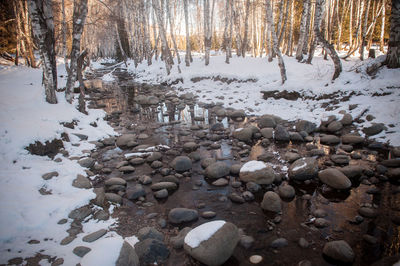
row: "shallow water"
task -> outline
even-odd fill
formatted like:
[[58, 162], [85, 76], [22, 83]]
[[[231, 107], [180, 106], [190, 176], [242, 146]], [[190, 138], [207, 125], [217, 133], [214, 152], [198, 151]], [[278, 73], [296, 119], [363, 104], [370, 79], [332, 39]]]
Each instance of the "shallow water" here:
[[[294, 143], [284, 144], [272, 143], [267, 147], [263, 147], [260, 142], [254, 143], [248, 155], [243, 157], [237, 153], [231, 140], [222, 136], [222, 140], [214, 141], [222, 146], [217, 149], [211, 149], [207, 146], [201, 146], [198, 150], [201, 158], [213, 157], [219, 160], [224, 160], [227, 164], [242, 163], [249, 160], [256, 160], [258, 156], [269, 151], [274, 155], [269, 163], [285, 182], [289, 182], [296, 190], [296, 197], [289, 201], [283, 201], [282, 215], [279, 223], [272, 222], [276, 215], [265, 212], [259, 207], [264, 191], [271, 190], [271, 186], [263, 187], [263, 191], [255, 194], [255, 201], [239, 204], [233, 203], [226, 197], [232, 192], [241, 193], [246, 189], [243, 185], [239, 188], [228, 187], [215, 187], [210, 180], [205, 180], [200, 162], [194, 163], [191, 175], [180, 179], [179, 189], [170, 195], [167, 200], [159, 201], [154, 199], [149, 189], [146, 198], [146, 202], [153, 202], [154, 206], [144, 208], [136, 204], [125, 205], [116, 211], [120, 221], [117, 230], [120, 234], [128, 236], [136, 233], [143, 226], [157, 226], [155, 219], [144, 219], [147, 214], [155, 212], [166, 219], [169, 210], [176, 207], [196, 208], [204, 203], [204, 208], [198, 209], [199, 213], [210, 210], [218, 213], [214, 219], [224, 219], [243, 229], [245, 234], [255, 238], [254, 246], [247, 250], [238, 245], [233, 256], [223, 265], [250, 265], [248, 258], [255, 253], [264, 257], [263, 265], [295, 265], [306, 258], [314, 265], [333, 265], [322, 257], [322, 247], [329, 240], [346, 240], [353, 248], [356, 254], [355, 265], [368, 265], [382, 257], [398, 255], [400, 247], [400, 227], [393, 224], [390, 220], [393, 211], [400, 211], [400, 193], [393, 194], [394, 186], [387, 182], [375, 184], [381, 194], [366, 194], [372, 186], [357, 183], [349, 192], [335, 192], [314, 180], [307, 184], [294, 182], [287, 180], [287, 168], [289, 164], [282, 159], [284, 152], [295, 148], [301, 155], [306, 152], [305, 143]], [[104, 104], [107, 113], [120, 113], [117, 129], [124, 133], [135, 132], [139, 125], [150, 137], [140, 143], [155, 145], [161, 144], [180, 149], [184, 142], [194, 140], [196, 131], [190, 128], [195, 125], [200, 126], [205, 131], [219, 120], [211, 110], [195, 102], [187, 104], [182, 109], [168, 101], [162, 101], [159, 105], [141, 106], [134, 101], [137, 95], [143, 94], [141, 84], [136, 84], [126, 73], [115, 73], [119, 81], [107, 84], [110, 93], [109, 97], [98, 100], [97, 104]], [[352, 223], [361, 204], [372, 204], [378, 208], [379, 216], [374, 219], [366, 219], [359, 225]], [[187, 257], [184, 252], [170, 248], [172, 254], [165, 265], [199, 265], [195, 261]], [[319, 230], [309, 223], [315, 209], [323, 209], [329, 214], [326, 218], [332, 225]], [[350, 164], [354, 165], [361, 164], [372, 168], [378, 157], [382, 159], [386, 154], [376, 154], [364, 149], [359, 152], [367, 153], [366, 160], [351, 160]], [[220, 119], [225, 129], [233, 130], [253, 121], [254, 116], [242, 122], [235, 122], [227, 118]], [[153, 173], [153, 183], [162, 180], [162, 176], [146, 165], [138, 166], [134, 175], [149, 174]], [[289, 242], [289, 246], [276, 250], [269, 247], [270, 242], [284, 236]], [[169, 224], [162, 230], [167, 239], [175, 235], [177, 228]], [[378, 238], [378, 243], [374, 245], [367, 244], [361, 237], [367, 233]], [[335, 147], [322, 145], [316, 139], [315, 144], [327, 154], [335, 154]], [[297, 241], [301, 236], [309, 241], [311, 247], [304, 249], [298, 246]], [[187, 225], [193, 227], [208, 221], [200, 217], [196, 222]], [[165, 166], [175, 157], [164, 155], [163, 160]], [[238, 177], [230, 176], [230, 182], [238, 180]], [[195, 181], [201, 181], [203, 186], [195, 186]], [[322, 166], [326, 158], [322, 158], [318, 162]], [[310, 195], [310, 199], [303, 199], [306, 194]], [[127, 128], [127, 124], [134, 125]]]

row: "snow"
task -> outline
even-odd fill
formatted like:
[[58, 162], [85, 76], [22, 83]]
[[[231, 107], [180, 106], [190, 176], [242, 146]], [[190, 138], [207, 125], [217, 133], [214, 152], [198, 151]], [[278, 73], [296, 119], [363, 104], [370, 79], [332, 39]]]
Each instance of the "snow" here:
[[292, 171], [297, 171], [306, 167], [307, 165], [308, 164], [304, 161], [303, 160], [302, 164], [293, 168]]
[[86, 255], [82, 259], [80, 263], [83, 266], [95, 266], [99, 265], [106, 266], [114, 266], [118, 258], [123, 242], [122, 236], [116, 235], [109, 237], [105, 238], [95, 241], [91, 251]]
[[222, 220], [218, 220], [216, 221], [208, 222], [201, 225], [191, 230], [186, 236], [184, 240], [185, 243], [192, 248], [195, 248], [199, 246], [201, 242], [208, 240], [211, 236], [217, 232], [225, 223], [226, 222]]
[[[158, 84], [163, 82], [170, 83], [179, 79], [184, 81], [172, 86], [178, 94], [193, 93], [199, 96], [199, 100], [205, 102], [223, 102], [225, 108], [243, 109], [250, 115], [274, 114], [290, 121], [301, 119], [309, 120], [319, 125], [321, 120], [333, 114], [341, 119], [343, 111], [349, 113], [355, 118], [362, 114], [364, 110], [368, 110], [364, 115], [370, 114], [376, 117], [372, 122], [365, 121], [357, 125], [361, 129], [368, 126], [373, 122], [392, 126], [387, 133], [371, 137], [379, 141], [388, 142], [393, 145], [400, 145], [400, 121], [399, 117], [400, 109], [400, 93], [398, 89], [400, 85], [400, 69], [390, 69], [383, 67], [373, 79], [363, 71], [357, 73], [356, 69], [365, 69], [365, 65], [371, 64], [372, 59], [368, 59], [362, 62], [356, 57], [351, 57], [346, 61], [342, 60], [343, 70], [339, 78], [332, 82], [334, 68], [331, 60], [324, 60], [320, 50], [317, 50], [312, 64], [302, 64], [292, 57], [284, 56], [288, 80], [281, 86], [280, 71], [276, 59], [271, 63], [265, 58], [254, 58], [249, 56], [245, 58], [233, 56], [229, 64], [225, 64], [225, 54], [217, 54], [211, 57], [209, 66], [204, 66], [204, 58], [200, 55], [193, 54], [193, 62], [188, 68], [183, 64], [179, 65], [183, 73], [179, 73], [175, 63], [170, 75], [167, 76], [163, 62], [155, 60], [150, 67], [144, 61], [135, 68], [133, 62], [129, 62], [128, 68], [135, 75], [138, 82]], [[283, 99], [278, 100], [271, 98], [264, 101], [262, 91], [296, 91], [308, 98], [294, 101]], [[339, 101], [333, 110], [327, 111], [322, 105], [328, 103], [327, 99], [316, 100], [315, 98], [322, 95], [335, 93], [340, 95], [339, 100], [345, 96], [350, 96], [348, 101]], [[355, 109], [349, 111], [349, 105], [358, 104]], [[230, 79], [231, 83], [222, 82], [221, 78]], [[389, 95], [377, 96], [384, 93], [390, 93]], [[198, 77], [201, 81], [191, 80]], [[329, 107], [334, 106], [330, 102]]]
[[246, 163], [241, 167], [240, 172], [252, 172], [264, 169], [266, 167], [265, 163], [260, 161], [253, 160]]
[[[56, 162], [45, 156], [38, 156], [29, 154], [25, 147], [36, 141], [44, 142], [56, 138], [61, 138], [62, 133], [67, 133], [71, 139], [70, 143], [64, 142], [65, 150], [72, 156], [84, 157], [83, 150], [90, 150], [96, 147], [89, 142], [117, 134], [103, 119], [105, 111], [89, 109], [89, 115], [84, 115], [76, 110], [76, 100], [73, 105], [66, 102], [63, 93], [57, 93], [59, 104], [49, 104], [45, 102], [44, 90], [41, 86], [42, 71], [38, 69], [32, 69], [24, 67], [2, 66], [0, 70], [0, 209], [0, 264], [6, 264], [10, 258], [34, 256], [42, 250], [42, 254], [64, 258], [64, 265], [76, 265], [81, 259], [72, 253], [73, 248], [80, 244], [93, 248], [94, 243], [82, 243], [81, 238], [86, 234], [102, 228], [110, 228], [116, 222], [112, 218], [107, 221], [97, 222], [92, 219], [83, 223], [83, 232], [69, 245], [61, 246], [60, 241], [69, 234], [65, 231], [70, 228], [71, 219], [65, 224], [58, 224], [59, 220], [67, 218], [70, 211], [78, 207], [88, 204], [95, 196], [92, 190], [80, 189], [70, 186], [78, 174], [86, 175], [85, 170], [77, 162], [59, 154], [55, 157], [61, 162]], [[57, 171], [60, 175], [49, 180], [43, 180], [42, 175], [52, 171]], [[74, 121], [78, 121], [74, 129], [65, 128], [59, 123]], [[87, 141], [81, 141], [71, 133], [85, 134], [89, 137]], [[65, 75], [65, 69], [63, 65], [58, 66], [58, 75]], [[51, 195], [42, 195], [38, 192], [41, 188], [50, 191]], [[39, 240], [39, 244], [27, 244], [31, 240]], [[66, 83], [64, 79], [59, 79], [59, 87]], [[95, 121], [99, 127], [93, 127], [88, 124]], [[44, 260], [41, 265], [48, 264]], [[79, 146], [72, 146], [79, 143]]]

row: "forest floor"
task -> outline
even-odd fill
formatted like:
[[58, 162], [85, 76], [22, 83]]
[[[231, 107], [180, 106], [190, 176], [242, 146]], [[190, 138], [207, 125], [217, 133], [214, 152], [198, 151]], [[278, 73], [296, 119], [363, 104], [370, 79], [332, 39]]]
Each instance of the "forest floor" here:
[[[238, 248], [230, 261], [231, 265], [245, 265], [249, 256], [255, 254], [273, 258], [276, 263], [297, 263], [306, 257], [316, 265], [322, 265], [321, 248], [326, 239], [345, 239], [355, 248], [357, 265], [363, 265], [362, 256], [375, 252], [369, 259], [375, 260], [387, 256], [398, 255], [398, 251], [389, 248], [397, 243], [396, 233], [384, 234], [396, 228], [386, 222], [377, 226], [373, 218], [359, 227], [351, 224], [360, 207], [379, 209], [382, 219], [394, 216], [398, 187], [387, 182], [377, 172], [362, 183], [356, 181], [349, 193], [335, 193], [313, 180], [310, 184], [289, 183], [296, 189], [296, 200], [284, 202], [280, 222], [262, 212], [259, 206], [262, 196], [258, 192], [255, 202], [234, 203], [233, 193], [240, 194], [246, 189], [235, 175], [227, 179], [229, 185], [219, 189], [203, 177], [204, 172], [198, 159], [214, 158], [231, 165], [252, 160], [267, 160], [286, 185], [290, 165], [284, 157], [288, 150], [306, 157], [308, 153], [305, 143], [262, 146], [258, 138], [249, 140], [249, 145], [238, 142], [231, 135], [236, 129], [258, 124], [261, 115], [267, 114], [276, 115], [286, 120], [283, 125], [291, 132], [297, 119], [304, 119], [318, 124], [333, 114], [339, 122], [346, 113], [352, 115], [354, 123], [335, 133], [339, 136], [356, 131], [368, 139], [363, 146], [354, 146], [353, 153], [361, 154], [362, 159], [351, 158], [350, 165], [364, 165], [364, 174], [376, 171], [377, 163], [388, 159], [389, 147], [380, 145], [377, 150], [367, 148], [375, 140], [395, 146], [400, 145], [400, 112], [399, 71], [382, 68], [374, 78], [366, 75], [357, 58], [343, 63], [344, 71], [336, 82], [330, 81], [334, 65], [317, 56], [312, 65], [300, 64], [285, 56], [288, 80], [282, 87], [277, 62], [268, 63], [265, 58], [233, 58], [228, 66], [224, 61], [224, 55], [211, 56], [211, 66], [204, 67], [202, 58], [196, 55], [193, 64], [189, 69], [181, 65], [182, 75], [174, 66], [172, 75], [166, 77], [162, 62], [156, 62], [150, 67], [143, 63], [135, 70], [131, 61], [128, 68], [134, 77], [133, 81], [125, 74], [118, 76], [119, 70], [106, 69], [99, 61], [92, 64], [93, 73], [102, 73], [104, 84], [91, 86], [89, 116], [83, 115], [65, 101], [62, 92], [57, 93], [58, 105], [45, 104], [40, 70], [2, 65], [0, 72], [1, 103], [0, 122], [1, 167], [0, 180], [0, 264], [20, 264], [59, 265], [62, 261], [66, 265], [113, 265], [117, 258], [124, 239], [135, 244], [138, 230], [145, 226], [152, 226], [161, 231], [168, 241], [179, 229], [165, 222], [169, 209], [178, 206], [216, 212], [217, 218], [231, 221], [256, 239], [252, 249]], [[156, 200], [150, 187], [145, 186], [146, 200], [130, 201], [124, 193], [118, 193], [104, 183], [112, 177], [120, 177], [127, 181], [127, 190], [139, 183], [138, 178], [144, 175], [151, 176], [154, 184], [168, 176], [170, 181], [179, 180], [179, 189], [163, 201]], [[143, 153], [143, 148], [158, 147], [162, 157], [158, 159], [162, 166], [157, 166], [151, 162], [135, 165], [133, 173], [129, 169], [125, 172], [120, 169], [132, 152]], [[49, 151], [47, 156], [32, 155], [26, 148], [37, 141], [44, 142], [62, 138], [63, 148]], [[169, 164], [177, 154], [190, 155], [195, 164], [189, 173], [193, 178], [175, 172]], [[321, 230], [301, 225], [309, 220], [317, 209], [324, 209], [332, 226]], [[243, 109], [246, 116], [241, 123], [215, 116], [216, 107], [223, 107], [227, 113], [235, 109]], [[89, 187], [104, 188], [111, 202], [117, 198], [118, 204], [105, 203], [101, 208], [95, 204], [99, 196], [90, 189], [84, 189], [88, 179]], [[167, 264], [188, 263], [197, 264], [181, 251], [174, 249], [168, 244], [171, 254]], [[135, 134], [136, 148], [116, 147], [114, 135]], [[327, 154], [319, 159], [320, 168], [330, 166], [329, 156], [337, 151], [338, 145], [320, 145], [319, 140], [316, 149], [326, 150]], [[289, 240], [289, 248], [277, 251], [267, 245], [279, 235]], [[100, 240], [88, 243], [82, 237], [105, 228], [107, 233]], [[159, 97], [156, 106], [138, 104], [139, 95]], [[378, 245], [371, 248], [360, 242], [367, 232], [378, 239]], [[305, 237], [314, 249], [299, 250], [296, 243], [300, 237]], [[369, 136], [365, 134], [373, 123], [383, 124], [378, 134]], [[194, 141], [198, 146], [198, 155], [184, 149], [183, 144]], [[76, 247], [87, 246], [92, 250], [82, 258], [76, 255]], [[220, 120], [224, 127], [208, 137], [210, 127]], [[377, 197], [381, 193], [394, 194], [390, 199]], [[189, 225], [195, 226], [208, 220], [204, 217]], [[162, 174], [162, 168], [169, 168], [173, 176]], [[65, 75], [64, 67], [59, 65], [59, 75]], [[262, 191], [278, 188], [278, 184], [271, 187], [263, 187]], [[266, 223], [272, 228], [270, 233], [264, 229]], [[60, 78], [59, 88], [63, 88], [64, 78]], [[248, 214], [257, 217], [249, 223]], [[176, 102], [171, 113], [169, 102]], [[361, 73], [354, 71], [360, 65]], [[314, 141], [321, 135], [314, 134]]]

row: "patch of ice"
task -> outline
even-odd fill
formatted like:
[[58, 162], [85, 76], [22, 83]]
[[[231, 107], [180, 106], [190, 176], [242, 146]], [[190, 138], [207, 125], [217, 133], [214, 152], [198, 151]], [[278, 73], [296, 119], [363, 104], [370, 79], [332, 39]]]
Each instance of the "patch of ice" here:
[[264, 169], [266, 167], [265, 163], [260, 161], [253, 160], [246, 163], [241, 167], [240, 172], [252, 172]]
[[195, 248], [199, 246], [201, 242], [208, 240], [211, 236], [217, 232], [226, 222], [222, 220], [218, 220], [216, 221], [208, 222], [201, 225], [191, 230], [186, 236], [184, 240], [185, 243], [192, 248]]
[[137, 152], [133, 153], [128, 153], [124, 155], [126, 159], [131, 159], [135, 157], [145, 157], [149, 156], [153, 154], [152, 152]]

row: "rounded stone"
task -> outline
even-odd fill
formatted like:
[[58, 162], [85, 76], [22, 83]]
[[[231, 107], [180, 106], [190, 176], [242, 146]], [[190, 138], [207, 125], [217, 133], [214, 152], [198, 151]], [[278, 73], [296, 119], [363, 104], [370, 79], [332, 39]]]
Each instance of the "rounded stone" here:
[[224, 162], [217, 162], [208, 166], [205, 171], [205, 176], [209, 178], [216, 179], [224, 177], [230, 174], [230, 167]]
[[288, 173], [289, 178], [291, 178], [300, 181], [304, 181], [310, 179], [314, 177], [318, 174], [318, 163], [316, 159], [311, 157], [305, 157], [307, 158], [302, 158], [297, 160], [293, 163], [291, 164], [289, 168]]
[[171, 162], [171, 166], [178, 172], [184, 172], [190, 170], [192, 167], [192, 163], [191, 159], [187, 156], [178, 156]]
[[331, 187], [335, 189], [344, 190], [350, 189], [352, 184], [351, 182], [347, 176], [345, 175], [339, 170], [335, 168], [331, 168], [320, 171], [318, 174], [319, 179], [324, 183]]
[[350, 246], [346, 241], [342, 240], [337, 240], [339, 241], [334, 241], [326, 243], [323, 249], [323, 254], [335, 260], [346, 263], [350, 263], [354, 261], [355, 256], [354, 252]]
[[277, 213], [281, 211], [282, 207], [281, 204], [282, 206], [281, 200], [278, 194], [272, 191], [269, 191], [265, 193], [262, 201], [261, 204], [262, 209], [268, 211], [275, 212]]

